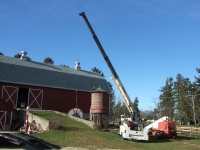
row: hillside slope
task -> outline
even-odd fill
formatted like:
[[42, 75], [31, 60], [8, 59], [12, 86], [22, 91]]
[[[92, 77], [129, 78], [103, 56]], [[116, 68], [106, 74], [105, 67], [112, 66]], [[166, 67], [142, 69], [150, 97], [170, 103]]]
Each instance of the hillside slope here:
[[118, 129], [117, 131], [111, 129], [110, 132], [104, 132], [99, 130], [93, 129], [82, 123], [69, 118], [69, 117], [64, 116], [53, 113], [53, 112], [36, 111], [34, 112], [30, 112], [32, 113], [39, 116], [49, 120], [54, 117], [55, 117], [62, 122], [61, 125], [58, 130], [49, 131], [33, 135], [53, 144], [58, 145], [62, 147], [75, 147], [91, 149], [133, 149], [135, 150], [140, 149], [156, 150], [160, 149], [165, 150], [171, 149], [190, 150], [199, 148], [200, 145], [190, 144], [186, 143], [192, 140], [196, 143], [200, 143], [200, 139], [195, 139], [184, 137], [180, 137], [178, 140], [174, 141], [169, 139], [157, 140], [152, 139], [148, 142], [138, 142], [123, 140], [121, 138], [117, 133]]

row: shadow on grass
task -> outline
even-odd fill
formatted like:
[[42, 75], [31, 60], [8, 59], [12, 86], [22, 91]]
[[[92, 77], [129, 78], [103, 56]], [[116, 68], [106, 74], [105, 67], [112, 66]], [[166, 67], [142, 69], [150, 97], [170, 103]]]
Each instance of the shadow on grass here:
[[182, 135], [178, 135], [177, 141], [178, 140], [189, 140], [196, 139], [196, 138]]
[[168, 138], [158, 139], [157, 139], [154, 137], [150, 137], [148, 142], [145, 143], [159, 143], [168, 142], [172, 142], [173, 140]]
[[177, 137], [178, 138], [174, 140], [171, 138], [155, 139], [155, 137], [150, 137], [148, 142], [145, 143], [158, 143], [169, 142], [178, 141], [182, 141], [196, 139], [196, 138], [186, 136], [180, 135]]
[[[58, 129], [58, 130], [63, 131], [79, 131], [83, 130], [82, 128], [74, 127], [66, 127], [60, 126]], [[87, 129], [83, 129], [85, 130]]]

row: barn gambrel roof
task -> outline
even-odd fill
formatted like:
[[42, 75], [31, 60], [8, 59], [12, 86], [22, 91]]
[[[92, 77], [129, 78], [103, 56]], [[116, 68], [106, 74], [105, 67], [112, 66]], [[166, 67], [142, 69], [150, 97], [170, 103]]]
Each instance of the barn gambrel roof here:
[[31, 61], [24, 61], [17, 58], [14, 58], [0, 55], [0, 82], [12, 83], [17, 84], [29, 85], [45, 87], [54, 88], [83, 91], [90, 92], [93, 87], [99, 87], [99, 86], [104, 90], [108, 92], [109, 92], [109, 88], [107, 82], [104, 77], [98, 74], [91, 72], [82, 70], [78, 70], [71, 68], [42, 63]]

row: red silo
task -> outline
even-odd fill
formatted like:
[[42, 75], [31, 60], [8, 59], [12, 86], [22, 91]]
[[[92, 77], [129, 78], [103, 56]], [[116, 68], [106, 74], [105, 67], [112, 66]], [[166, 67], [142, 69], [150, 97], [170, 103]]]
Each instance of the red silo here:
[[91, 97], [91, 103], [90, 116], [90, 120], [93, 122], [102, 126], [107, 126], [109, 123], [109, 94], [105, 91], [99, 87], [100, 88], [98, 88], [93, 91], [92, 90]]
[[104, 93], [107, 93], [99, 87], [99, 88], [93, 91], [92, 90], [91, 97], [91, 113], [100, 114], [105, 113], [104, 102]]

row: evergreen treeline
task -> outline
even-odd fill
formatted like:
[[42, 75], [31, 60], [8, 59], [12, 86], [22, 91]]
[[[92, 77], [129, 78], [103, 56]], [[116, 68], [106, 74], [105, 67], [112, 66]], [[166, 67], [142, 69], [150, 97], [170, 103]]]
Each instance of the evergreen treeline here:
[[172, 119], [180, 122], [185, 124], [188, 123], [193, 123], [196, 127], [196, 125], [200, 120], [200, 68], [196, 68], [197, 73], [199, 74], [197, 78], [195, 75], [195, 81], [191, 82], [189, 78], [184, 78], [181, 74], [177, 74], [175, 81], [172, 77], [167, 78], [167, 79], [164, 86], [159, 89], [161, 90], [159, 90], [161, 93], [159, 97], [159, 101], [157, 105], [158, 118], [164, 116], [168, 116]]
[[[111, 117], [114, 119], [119, 119], [116, 121], [120, 121], [120, 115], [125, 115], [125, 117], [130, 117], [130, 113], [127, 108], [126, 105], [119, 100], [117, 104], [112, 108], [114, 113], [110, 115], [112, 116]], [[149, 116], [145, 116], [145, 112], [139, 110], [138, 107], [139, 101], [138, 97], [135, 97], [134, 102], [132, 102], [131, 100], [130, 105], [132, 108], [135, 115], [134, 116], [136, 120], [140, 120], [141, 118], [142, 117], [149, 118]], [[143, 113], [142, 114], [142, 115], [139, 114]]]

